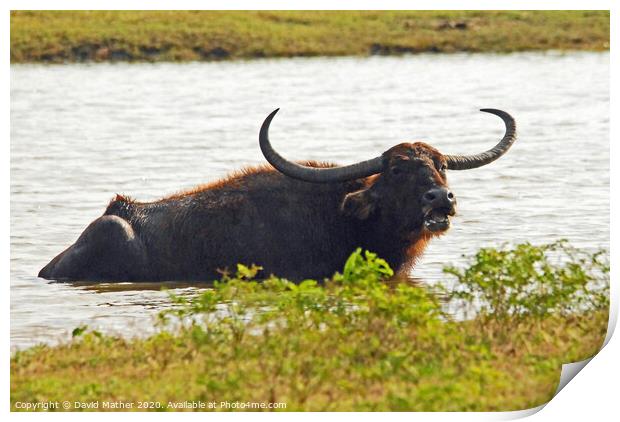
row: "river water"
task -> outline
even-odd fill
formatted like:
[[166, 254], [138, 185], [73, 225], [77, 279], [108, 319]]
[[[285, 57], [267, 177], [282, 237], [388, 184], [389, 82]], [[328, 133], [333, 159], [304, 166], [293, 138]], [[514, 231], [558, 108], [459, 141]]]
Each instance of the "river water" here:
[[[75, 326], [84, 325], [110, 333], [140, 335], [151, 331], [154, 314], [171, 304], [161, 284], [73, 284], [51, 283], [36, 277], [40, 268], [72, 242], [91, 221], [99, 216], [115, 193], [123, 193], [140, 200], [151, 200], [219, 178], [238, 168], [264, 162], [257, 143], [258, 128], [267, 114], [277, 107], [283, 108], [272, 125], [272, 142], [287, 158], [324, 160], [345, 164], [369, 158], [402, 141], [425, 140], [445, 153], [476, 153], [494, 145], [504, 132], [500, 118], [477, 111], [485, 106], [507, 110], [517, 118], [520, 139], [503, 159], [479, 170], [449, 173], [449, 180], [460, 207], [450, 233], [432, 243], [412, 274], [427, 283], [451, 282], [441, 271], [445, 264], [464, 265], [477, 248], [528, 241], [542, 243], [567, 238], [576, 246], [593, 249], [609, 246], [609, 53], [526, 53], [505, 55], [469, 54], [355, 58], [312, 58], [178, 64], [11, 65], [11, 349], [66, 340]], [[194, 294], [200, 286], [168, 285], [178, 294]]]

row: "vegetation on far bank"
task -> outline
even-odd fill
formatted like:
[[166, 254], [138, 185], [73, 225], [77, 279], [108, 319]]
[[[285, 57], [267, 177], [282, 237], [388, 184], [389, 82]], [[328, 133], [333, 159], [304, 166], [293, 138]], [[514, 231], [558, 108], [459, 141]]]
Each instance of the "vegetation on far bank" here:
[[140, 61], [183, 61], [270, 57], [365, 55], [428, 52], [505, 52], [539, 50], [609, 50], [610, 11], [11, 11], [11, 62]]
[[[609, 300], [609, 265], [606, 253], [584, 253], [561, 242], [540, 247], [524, 244], [511, 249], [482, 249], [467, 269], [446, 268], [456, 279], [450, 290], [440, 286], [433, 289], [394, 279], [388, 265], [372, 253], [357, 251], [348, 259], [343, 272], [320, 284], [310, 279], [297, 285], [274, 276], [262, 282], [253, 280], [258, 267], [239, 266], [236, 276], [227, 277], [193, 299], [174, 297], [178, 307], [161, 315], [162, 332], [145, 339], [121, 339], [80, 327], [74, 331], [74, 340], [58, 347], [40, 346], [15, 353], [11, 359], [11, 407], [17, 411], [16, 403], [71, 402], [124, 402], [149, 404], [156, 410], [174, 410], [175, 402], [286, 403], [286, 410], [498, 411], [531, 408], [550, 400], [559, 382], [561, 364], [591, 358], [599, 349], [606, 334]], [[473, 311], [473, 317], [464, 320], [453, 316]]]

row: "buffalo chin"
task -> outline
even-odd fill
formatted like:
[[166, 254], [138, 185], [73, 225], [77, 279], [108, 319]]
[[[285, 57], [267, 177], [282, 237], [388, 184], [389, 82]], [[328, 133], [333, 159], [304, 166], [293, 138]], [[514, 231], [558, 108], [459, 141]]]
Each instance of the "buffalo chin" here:
[[433, 209], [429, 211], [424, 215], [423, 220], [423, 226], [427, 231], [435, 233], [445, 231], [449, 229], [451, 224], [450, 221], [450, 217], [451, 213], [450, 210], [441, 208], [443, 209]]

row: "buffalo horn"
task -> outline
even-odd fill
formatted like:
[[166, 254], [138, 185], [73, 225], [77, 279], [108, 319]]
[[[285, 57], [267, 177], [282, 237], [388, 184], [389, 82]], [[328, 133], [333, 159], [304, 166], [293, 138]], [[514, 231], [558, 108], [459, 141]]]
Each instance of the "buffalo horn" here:
[[491, 149], [482, 153], [471, 155], [445, 155], [448, 169], [455, 170], [465, 170], [480, 167], [488, 164], [496, 160], [506, 153], [516, 139], [516, 124], [514, 118], [504, 111], [496, 109], [481, 109], [481, 111], [493, 114], [501, 118], [504, 122], [506, 127], [506, 131], [504, 136], [498, 144]]
[[268, 133], [271, 121], [280, 109], [276, 109], [265, 119], [260, 130], [259, 141], [262, 152], [267, 161], [279, 171], [287, 176], [304, 181], [316, 183], [326, 183], [341, 182], [366, 177], [381, 172], [384, 167], [383, 157], [381, 156], [372, 159], [347, 166], [330, 168], [320, 168], [304, 166], [287, 160], [274, 150], [270, 142]]

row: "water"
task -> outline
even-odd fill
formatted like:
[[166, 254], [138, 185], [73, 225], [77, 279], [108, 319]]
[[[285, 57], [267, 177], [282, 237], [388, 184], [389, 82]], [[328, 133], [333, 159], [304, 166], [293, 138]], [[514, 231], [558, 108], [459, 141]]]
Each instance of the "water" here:
[[[413, 274], [430, 284], [446, 278], [440, 270], [446, 263], [461, 264], [480, 247], [527, 241], [542, 243], [567, 237], [576, 246], [595, 249], [609, 245], [609, 53], [531, 54], [499, 55], [421, 55], [405, 57], [325, 58], [178, 64], [17, 65], [11, 67], [11, 343], [13, 349], [68, 339], [72, 329], [81, 324], [108, 332], [135, 336], [150, 332], [154, 314], [171, 304], [160, 285], [89, 285], [50, 283], [36, 277], [40, 268], [72, 242], [92, 220], [98, 217], [115, 193], [124, 193], [141, 200], [151, 200], [218, 178], [242, 166], [263, 163], [257, 141], [258, 128], [267, 114], [277, 107], [283, 108], [272, 125], [272, 142], [287, 158], [327, 160], [346, 164], [376, 156], [393, 145], [408, 140], [424, 139], [445, 153], [475, 153], [493, 146], [504, 132], [499, 118], [476, 111], [484, 106], [505, 109], [517, 118], [520, 138], [505, 158], [478, 170], [449, 173], [450, 185], [458, 199], [459, 213], [450, 232], [432, 243]], [[171, 285], [178, 294], [194, 294], [200, 286]]]

